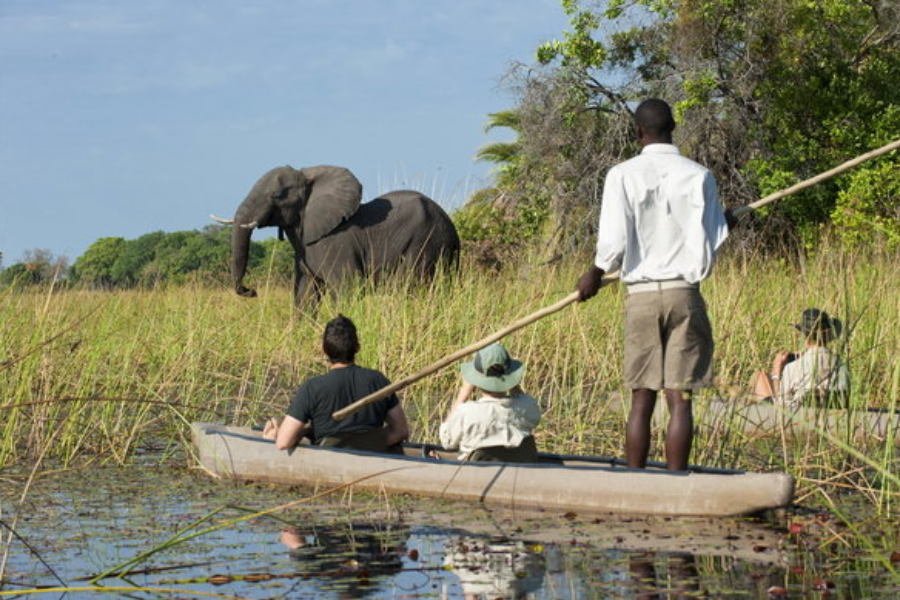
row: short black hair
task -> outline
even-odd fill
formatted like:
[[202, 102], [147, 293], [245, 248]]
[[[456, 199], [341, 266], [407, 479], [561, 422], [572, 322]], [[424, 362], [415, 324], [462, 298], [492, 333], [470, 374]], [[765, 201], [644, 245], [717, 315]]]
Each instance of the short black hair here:
[[340, 313], [339, 315], [327, 323], [323, 336], [323, 349], [331, 363], [351, 363], [355, 361], [355, 356], [359, 349], [359, 341], [356, 327], [350, 319]]
[[651, 136], [657, 137], [670, 133], [676, 128], [670, 105], [662, 99], [652, 98], [644, 101], [638, 106], [634, 114], [635, 123]]

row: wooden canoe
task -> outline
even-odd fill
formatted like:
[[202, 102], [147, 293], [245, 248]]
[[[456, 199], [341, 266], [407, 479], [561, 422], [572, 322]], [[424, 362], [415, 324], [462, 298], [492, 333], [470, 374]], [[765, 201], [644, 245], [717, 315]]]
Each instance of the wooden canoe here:
[[[829, 409], [803, 406], [791, 407], [769, 403], [714, 399], [709, 401], [694, 401], [694, 421], [700, 427], [719, 430], [737, 430], [752, 438], [783, 435], [789, 437], [819, 432], [824, 432], [838, 439], [851, 439], [857, 442], [892, 440], [894, 445], [900, 446], [900, 412], [861, 409], [857, 410]], [[668, 414], [664, 402], [658, 401], [653, 416], [653, 426], [663, 428], [667, 425]], [[617, 398], [610, 401], [609, 409], [627, 418], [628, 405]]]
[[767, 435], [780, 435], [795, 436], [799, 434], [822, 431], [838, 439], [851, 439], [857, 442], [874, 441], [878, 443], [890, 438], [895, 445], [900, 445], [900, 413], [872, 410], [847, 410], [800, 406], [790, 407], [768, 403], [743, 403], [718, 400], [712, 400], [704, 406], [698, 406], [695, 411], [700, 417], [701, 422], [710, 427], [726, 427], [732, 422], [745, 433], [753, 437]]
[[640, 470], [625, 468], [614, 458], [543, 455], [541, 463], [477, 463], [424, 457], [427, 446], [408, 443], [405, 456], [301, 445], [289, 453], [277, 450], [273, 442], [263, 439], [260, 432], [251, 428], [195, 423], [191, 426], [193, 442], [200, 466], [216, 477], [307, 485], [321, 488], [351, 483], [363, 489], [447, 498], [523, 508], [582, 513], [624, 513], [650, 515], [733, 516], [751, 514], [786, 506], [792, 499], [794, 483], [790, 475], [783, 473], [759, 473], [698, 467], [686, 472], [669, 472], [659, 468]]

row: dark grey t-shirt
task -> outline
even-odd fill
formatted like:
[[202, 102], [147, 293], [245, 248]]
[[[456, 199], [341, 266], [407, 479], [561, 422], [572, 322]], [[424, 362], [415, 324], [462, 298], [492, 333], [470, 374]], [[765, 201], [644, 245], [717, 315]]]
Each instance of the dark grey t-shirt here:
[[354, 365], [332, 369], [326, 374], [312, 378], [303, 383], [292, 398], [287, 415], [312, 426], [312, 441], [317, 444], [322, 438], [339, 433], [366, 431], [382, 427], [388, 411], [399, 405], [399, 398], [394, 394], [367, 406], [339, 421], [334, 420], [331, 415], [336, 411], [345, 407], [360, 399], [389, 385], [390, 381], [381, 372]]

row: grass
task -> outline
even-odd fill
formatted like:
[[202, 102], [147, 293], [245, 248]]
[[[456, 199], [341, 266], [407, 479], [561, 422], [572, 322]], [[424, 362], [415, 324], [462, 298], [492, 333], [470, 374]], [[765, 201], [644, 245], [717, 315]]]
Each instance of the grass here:
[[[260, 297], [252, 301], [206, 284], [123, 292], [0, 289], [0, 469], [27, 464], [41, 456], [63, 466], [89, 461], [123, 463], [150, 438], [174, 446], [187, 444], [187, 424], [197, 419], [260, 425], [266, 417], [282, 414], [294, 389], [305, 378], [325, 371], [319, 344], [324, 323], [339, 312], [351, 317], [360, 328], [362, 347], [359, 362], [399, 379], [569, 294], [588, 257], [555, 267], [533, 265], [497, 274], [466, 268], [421, 287], [400, 279], [381, 285], [360, 281], [323, 300], [317, 310], [294, 311], [288, 285], [258, 280]], [[873, 407], [896, 410], [900, 384], [896, 337], [900, 327], [900, 270], [895, 255], [873, 252], [863, 255], [828, 246], [809, 259], [782, 263], [726, 256], [704, 288], [716, 337], [716, 370], [722, 386], [699, 395], [696, 402], [741, 391], [755, 369], [766, 368], [774, 351], [799, 344], [790, 325], [809, 306], [822, 307], [845, 322], [845, 334], [837, 348], [852, 366], [852, 412]], [[554, 452], [620, 455], [624, 437], [624, 408], [610, 399], [627, 395], [622, 386], [622, 292], [614, 285], [588, 303], [575, 305], [517, 332], [503, 342], [528, 365], [523, 387], [542, 402], [546, 414], [538, 433], [540, 446]], [[897, 455], [891, 440], [844, 440], [870, 461], [834, 445], [825, 432], [794, 438], [748, 439], [733, 422], [698, 429], [692, 462], [721, 466], [786, 470], [798, 477], [801, 497], [822, 486], [833, 490], [858, 489], [884, 508], [899, 494], [896, 481], [873, 474], [870, 462], [890, 471]], [[438, 427], [459, 382], [455, 365], [412, 385], [401, 393], [416, 440], [436, 441]], [[660, 435], [650, 458], [661, 458]]]

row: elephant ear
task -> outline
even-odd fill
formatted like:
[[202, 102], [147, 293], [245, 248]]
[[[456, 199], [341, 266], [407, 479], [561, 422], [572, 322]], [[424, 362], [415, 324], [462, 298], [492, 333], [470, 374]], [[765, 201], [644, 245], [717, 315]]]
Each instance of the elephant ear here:
[[361, 202], [362, 186], [356, 177], [346, 168], [331, 166], [318, 166], [300, 169], [307, 181], [310, 190], [303, 216], [303, 240], [306, 245], [314, 243], [327, 235], [356, 212]]

